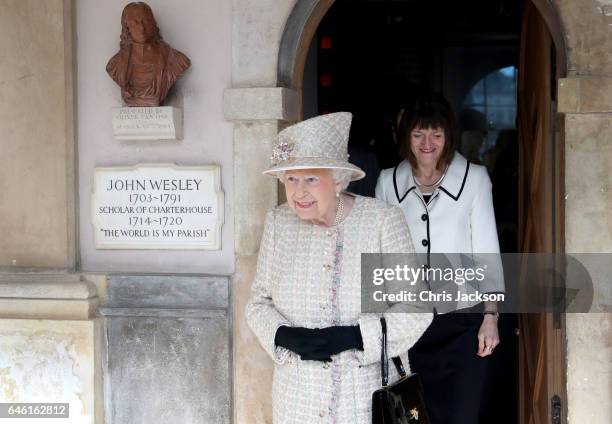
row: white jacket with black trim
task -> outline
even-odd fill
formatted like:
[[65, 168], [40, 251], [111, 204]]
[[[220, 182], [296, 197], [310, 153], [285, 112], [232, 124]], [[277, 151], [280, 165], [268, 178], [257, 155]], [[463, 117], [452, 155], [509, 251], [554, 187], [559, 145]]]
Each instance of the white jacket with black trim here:
[[[383, 170], [379, 177], [376, 188], [376, 197], [402, 209], [409, 227], [415, 250], [427, 256], [438, 253], [459, 253], [472, 257], [477, 264], [479, 260], [487, 262], [486, 278], [476, 287], [481, 293], [504, 292], [504, 284], [499, 245], [492, 198], [492, 185], [485, 166], [469, 163], [459, 152], [455, 153], [444, 178], [432, 194], [428, 204], [424, 201], [422, 193], [416, 185], [410, 163], [405, 160], [395, 167]], [[479, 302], [460, 303], [457, 308], [471, 307]]]

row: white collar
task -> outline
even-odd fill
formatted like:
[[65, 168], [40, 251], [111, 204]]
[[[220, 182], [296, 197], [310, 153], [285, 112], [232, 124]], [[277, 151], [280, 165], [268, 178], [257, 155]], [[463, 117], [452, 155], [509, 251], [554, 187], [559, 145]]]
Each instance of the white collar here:
[[[455, 152], [445, 176], [442, 182], [438, 187], [439, 190], [445, 193], [454, 200], [457, 201], [462, 193], [467, 177], [470, 163], [460, 153]], [[410, 163], [406, 159], [394, 168], [393, 175], [393, 181], [396, 198], [400, 204], [409, 193], [416, 188]]]

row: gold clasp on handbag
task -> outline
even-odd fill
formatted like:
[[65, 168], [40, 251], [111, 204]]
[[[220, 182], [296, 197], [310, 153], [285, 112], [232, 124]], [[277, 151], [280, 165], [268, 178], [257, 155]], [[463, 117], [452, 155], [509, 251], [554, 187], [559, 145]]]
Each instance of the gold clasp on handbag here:
[[409, 410], [410, 416], [409, 418], [412, 420], [413, 419], [417, 421], [419, 420], [419, 413], [418, 408], [413, 408]]

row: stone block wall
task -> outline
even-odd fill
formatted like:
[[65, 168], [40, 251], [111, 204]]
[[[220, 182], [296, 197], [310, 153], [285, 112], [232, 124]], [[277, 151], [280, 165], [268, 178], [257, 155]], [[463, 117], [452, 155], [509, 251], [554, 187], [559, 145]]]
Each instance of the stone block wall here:
[[104, 334], [107, 347], [103, 367], [105, 386], [105, 424], [144, 424], [159, 422], [171, 424], [196, 423], [229, 423], [231, 418], [230, 335], [228, 278], [221, 277], [133, 276], [110, 276], [107, 281], [107, 302], [100, 310], [104, 323]]

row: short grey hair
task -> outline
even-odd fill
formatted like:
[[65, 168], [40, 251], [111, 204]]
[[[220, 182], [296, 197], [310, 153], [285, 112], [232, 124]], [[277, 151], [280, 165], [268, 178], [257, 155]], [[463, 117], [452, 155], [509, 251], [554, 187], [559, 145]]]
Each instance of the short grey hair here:
[[[352, 180], [353, 171], [346, 169], [332, 168], [328, 168], [331, 172], [332, 178], [336, 183], [340, 183], [341, 187], [341, 191], [347, 190], [346, 189]], [[279, 179], [281, 183], [284, 183], [284, 177], [285, 171], [280, 171], [276, 173], [277, 178]]]
[[353, 173], [351, 170], [345, 169], [332, 168], [332, 177], [335, 182], [341, 184], [341, 191], [345, 191], [348, 186], [352, 180]]

